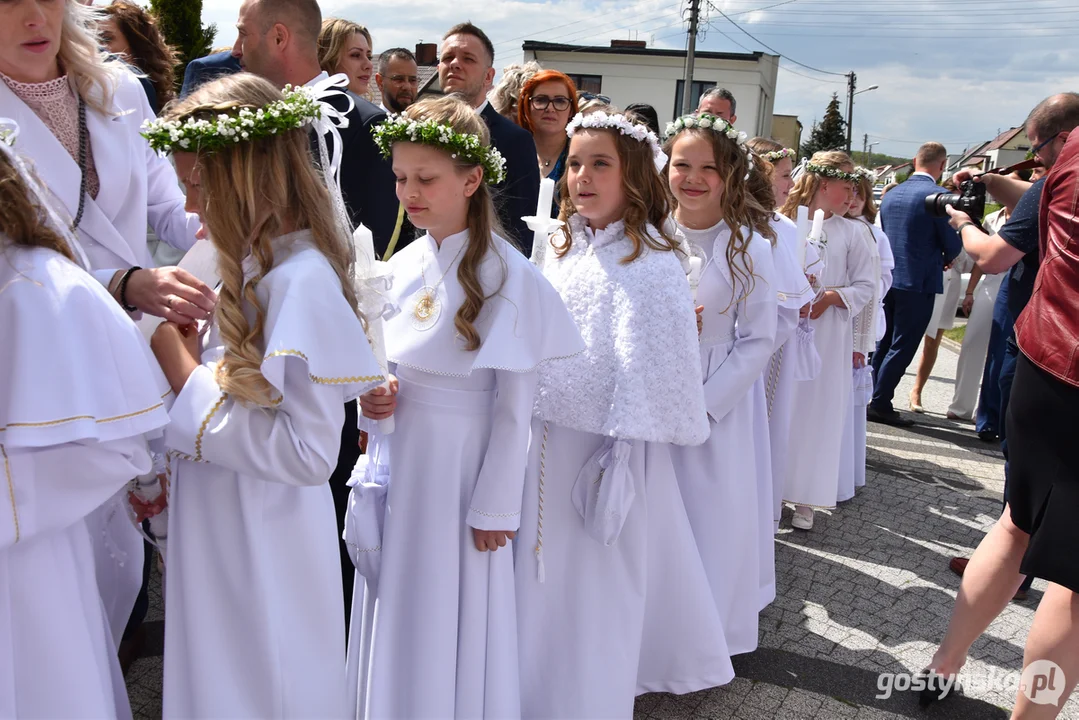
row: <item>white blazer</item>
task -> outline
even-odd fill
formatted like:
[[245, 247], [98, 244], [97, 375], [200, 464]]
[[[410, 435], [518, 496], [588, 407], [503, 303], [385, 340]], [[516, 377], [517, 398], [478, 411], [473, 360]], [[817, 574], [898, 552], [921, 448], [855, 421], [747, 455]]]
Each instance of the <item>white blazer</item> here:
[[[185, 213], [185, 200], [174, 169], [169, 161], [151, 150], [146, 140], [139, 135], [143, 120], [155, 118], [138, 79], [130, 72], [120, 70], [115, 73], [116, 85], [110, 114], [104, 114], [87, 105], [87, 123], [94, 162], [101, 183], [97, 199], [87, 196], [78, 234], [95, 277], [107, 284], [115, 270], [135, 266], [154, 267], [147, 245], [146, 230], [148, 222], [161, 240], [184, 251], [194, 244], [199, 222], [197, 215]], [[16, 149], [32, 161], [37, 173], [54, 197], [56, 206], [73, 219], [78, 209], [81, 174], [77, 163], [44, 123], [5, 83], [0, 83], [0, 116], [12, 117], [21, 127]]]

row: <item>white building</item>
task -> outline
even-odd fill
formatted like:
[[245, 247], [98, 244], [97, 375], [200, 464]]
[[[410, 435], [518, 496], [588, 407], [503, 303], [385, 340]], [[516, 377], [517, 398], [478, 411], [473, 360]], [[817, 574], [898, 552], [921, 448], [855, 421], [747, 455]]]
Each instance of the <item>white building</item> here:
[[[537, 60], [545, 69], [556, 69], [572, 77], [579, 89], [608, 97], [613, 105], [622, 108], [634, 103], [647, 103], [656, 109], [661, 126], [680, 114], [686, 55], [684, 50], [647, 48], [645, 41], [611, 41], [611, 47], [592, 47], [533, 41], [523, 43], [523, 61]], [[731, 91], [736, 101], [737, 127], [750, 135], [771, 136], [779, 57], [758, 52], [744, 53], [696, 52], [692, 96], [693, 110], [701, 94], [717, 85]]]

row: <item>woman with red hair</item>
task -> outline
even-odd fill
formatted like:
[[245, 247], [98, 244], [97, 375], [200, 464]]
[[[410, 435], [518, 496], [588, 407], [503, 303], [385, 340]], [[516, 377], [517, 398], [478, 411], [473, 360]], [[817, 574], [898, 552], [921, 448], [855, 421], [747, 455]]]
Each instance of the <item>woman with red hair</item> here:
[[[578, 108], [576, 87], [572, 79], [563, 73], [555, 70], [543, 70], [531, 77], [522, 88], [517, 107], [519, 125], [533, 134], [541, 176], [550, 178], [558, 183], [565, 170], [568, 141], [566, 130], [569, 120], [577, 114]], [[553, 210], [557, 215], [559, 198], [555, 194]]]

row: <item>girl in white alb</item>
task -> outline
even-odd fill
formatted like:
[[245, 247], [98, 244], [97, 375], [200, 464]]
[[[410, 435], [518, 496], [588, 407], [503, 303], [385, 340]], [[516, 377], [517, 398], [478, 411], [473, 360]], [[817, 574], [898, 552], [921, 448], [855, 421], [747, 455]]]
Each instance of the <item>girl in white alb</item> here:
[[414, 103], [404, 114], [375, 128], [382, 151], [392, 157], [398, 196], [414, 225], [428, 232], [389, 260], [393, 280], [386, 299], [397, 310], [384, 325], [387, 360], [396, 377], [389, 393], [382, 387], [360, 399], [365, 419], [393, 419], [393, 434], [381, 435], [374, 423], [368, 455], [356, 470], [345, 537], [363, 582], [354, 596], [348, 668], [355, 716], [370, 718], [514, 718], [520, 715], [512, 541], [519, 526], [530, 422], [538, 368], [549, 359], [577, 354], [584, 348], [579, 334], [550, 282], [498, 233], [488, 184], [501, 181], [502, 157], [489, 146], [487, 128], [472, 108], [454, 97]]
[[526, 718], [626, 718], [632, 715], [635, 694], [652, 691], [687, 692], [726, 683], [733, 677], [723, 631], [674, 475], [669, 444], [698, 445], [709, 436], [693, 302], [677, 241], [661, 229], [668, 215], [665, 188], [656, 167], [666, 163], [654, 134], [620, 116], [601, 112], [576, 116], [567, 129], [570, 140], [560, 216], [568, 225], [537, 250], [537, 259], [565, 302], [584, 339], [585, 353], [541, 367], [516, 562], [522, 714]]
[[[774, 264], [771, 243], [750, 228], [766, 222], [768, 211], [756, 204], [746, 190], [751, 161], [743, 137], [728, 137], [729, 125], [720, 118], [705, 114], [677, 119], [664, 149], [670, 157], [668, 179], [675, 206], [673, 216], [696, 256], [705, 259], [695, 304], [703, 307], [700, 347], [705, 399], [711, 430], [707, 443], [693, 447], [673, 445], [669, 448], [681, 492], [723, 626], [729, 651], [734, 655], [756, 650], [759, 595], [763, 565], [764, 544], [750, 541], [762, 537], [772, 544], [771, 478], [767, 468], [757, 468], [758, 446], [768, 455], [768, 430], [763, 385], [758, 381], [773, 352], [777, 320]], [[768, 502], [762, 505], [759, 479], [765, 478]]]
[[140, 332], [120, 306], [90, 274], [84, 252], [47, 203], [47, 194], [7, 145], [19, 132], [14, 122], [0, 119], [0, 347], [0, 508], [0, 717], [131, 717], [126, 690], [95, 571], [94, 542], [87, 519], [136, 477], [152, 468], [146, 436], [155, 435], [169, 422], [165, 407], [172, 394]]
[[330, 195], [311, 162], [306, 123], [318, 116], [320, 105], [302, 88], [282, 93], [263, 78], [244, 73], [203, 85], [145, 133], [156, 149], [173, 151], [190, 207], [198, 210], [218, 257], [219, 301], [212, 321], [200, 327], [163, 324], [150, 343], [177, 395], [166, 437], [171, 472], [163, 712], [165, 718], [343, 717], [347, 712], [344, 615], [334, 506], [328, 481], [338, 459], [345, 403], [383, 380], [365, 334], [351, 272], [351, 240], [334, 213]]
[[843, 217], [850, 203], [854, 188], [853, 164], [844, 152], [819, 152], [807, 163], [783, 209], [788, 218], [795, 217], [800, 204], [808, 206], [812, 215], [818, 208], [824, 211], [821, 263], [823, 268], [816, 276], [817, 298], [801, 312], [810, 319], [821, 364], [820, 372], [815, 379], [797, 382], [793, 394], [792, 415], [785, 500], [796, 506], [792, 522], [795, 528], [807, 530], [814, 526], [813, 508], [828, 509], [835, 507], [838, 488], [842, 440], [851, 392], [850, 365], [854, 354], [850, 321], [874, 298], [878, 282], [874, 267], [874, 251], [863, 228]]

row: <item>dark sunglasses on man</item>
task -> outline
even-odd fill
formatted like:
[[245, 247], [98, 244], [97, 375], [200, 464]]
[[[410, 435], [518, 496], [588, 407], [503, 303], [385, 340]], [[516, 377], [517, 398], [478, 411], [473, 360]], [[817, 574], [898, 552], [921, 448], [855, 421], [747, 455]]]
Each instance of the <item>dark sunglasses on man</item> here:
[[544, 95], [538, 95], [531, 98], [530, 102], [533, 109], [541, 111], [545, 110], [552, 105], [556, 111], [564, 111], [570, 108], [571, 102], [569, 98], [565, 96], [556, 96], [552, 97]]

